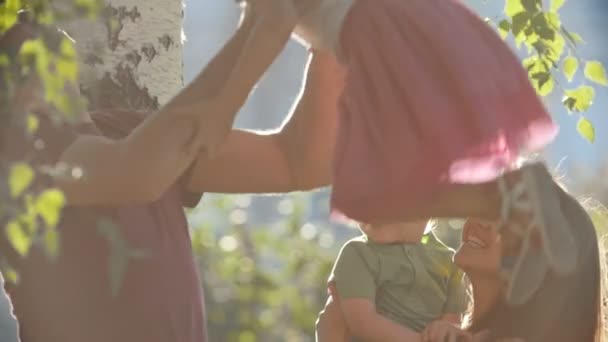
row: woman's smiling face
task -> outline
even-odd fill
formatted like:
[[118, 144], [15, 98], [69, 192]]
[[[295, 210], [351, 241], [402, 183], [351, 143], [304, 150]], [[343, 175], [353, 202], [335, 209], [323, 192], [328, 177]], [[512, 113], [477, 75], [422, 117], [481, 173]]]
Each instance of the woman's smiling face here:
[[502, 248], [498, 233], [494, 224], [489, 222], [475, 219], [467, 219], [463, 227], [462, 234], [462, 243], [455, 255], [454, 262], [470, 276], [479, 275], [494, 277], [498, 277], [500, 272], [500, 265]]

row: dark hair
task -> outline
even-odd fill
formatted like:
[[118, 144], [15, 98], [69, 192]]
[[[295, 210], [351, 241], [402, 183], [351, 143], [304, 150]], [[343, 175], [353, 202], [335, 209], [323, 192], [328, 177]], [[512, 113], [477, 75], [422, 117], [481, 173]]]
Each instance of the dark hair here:
[[572, 275], [561, 277], [554, 274], [548, 274], [541, 288], [529, 302], [521, 306], [511, 307], [500, 301], [493, 310], [478, 322], [474, 322], [470, 329], [475, 332], [490, 330], [490, 341], [508, 337], [516, 337], [528, 342], [542, 342], [546, 341], [557, 342], [592, 342], [601, 340], [602, 322], [601, 280], [599, 245], [595, 228], [588, 214], [580, 203], [556, 184], [559, 192], [561, 209], [567, 219], [576, 239], [579, 250], [579, 261], [577, 269]]

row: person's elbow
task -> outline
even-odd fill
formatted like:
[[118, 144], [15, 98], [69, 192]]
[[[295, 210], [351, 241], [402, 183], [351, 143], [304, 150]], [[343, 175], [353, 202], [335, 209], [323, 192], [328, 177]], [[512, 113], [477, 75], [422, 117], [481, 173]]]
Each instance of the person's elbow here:
[[124, 205], [156, 202], [170, 187], [170, 181], [169, 177], [163, 177], [164, 171], [157, 168], [142, 169], [141, 163], [129, 153], [128, 145], [121, 141], [108, 142], [96, 139], [83, 139], [82, 141], [69, 147], [62, 157], [61, 162], [66, 165], [73, 165], [74, 169], [81, 169], [81, 176], [77, 177], [65, 176], [59, 173], [55, 178], [55, 183], [64, 193], [69, 204], [74, 205]]
[[289, 187], [291, 191], [309, 191], [331, 185], [331, 159], [323, 154], [318, 154], [314, 151], [306, 146], [301, 145], [291, 144], [285, 139], [279, 136], [277, 142], [286, 162], [289, 181]]

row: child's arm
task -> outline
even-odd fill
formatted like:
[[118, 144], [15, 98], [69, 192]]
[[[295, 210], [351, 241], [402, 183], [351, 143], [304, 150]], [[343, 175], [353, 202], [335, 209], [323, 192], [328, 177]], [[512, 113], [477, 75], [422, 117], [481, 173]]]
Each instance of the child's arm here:
[[225, 48], [239, 51], [224, 60], [219, 55], [210, 62], [208, 68], [200, 74], [169, 103], [166, 107], [177, 112], [192, 113], [201, 116], [198, 134], [203, 135], [205, 151], [215, 153], [217, 148], [225, 141], [231, 129], [236, 115], [247, 99], [251, 91], [262, 75], [283, 49], [289, 38], [297, 20], [297, 12], [291, 0], [247, 0], [244, 15], [242, 26], [248, 26], [248, 34], [244, 39], [231, 41]]
[[344, 318], [340, 309], [337, 297], [330, 295], [323, 310], [319, 314], [319, 316], [316, 322], [316, 342], [345, 342], [350, 341], [350, 336]]

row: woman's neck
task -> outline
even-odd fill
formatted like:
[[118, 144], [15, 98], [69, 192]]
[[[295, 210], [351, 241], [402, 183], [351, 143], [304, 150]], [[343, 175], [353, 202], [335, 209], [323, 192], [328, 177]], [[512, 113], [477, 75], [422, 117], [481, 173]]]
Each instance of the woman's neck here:
[[483, 275], [468, 275], [473, 289], [473, 300], [474, 304], [472, 321], [474, 322], [478, 321], [486, 315], [494, 306], [501, 296], [502, 288], [502, 284], [501, 280], [495, 277], [490, 277]]

